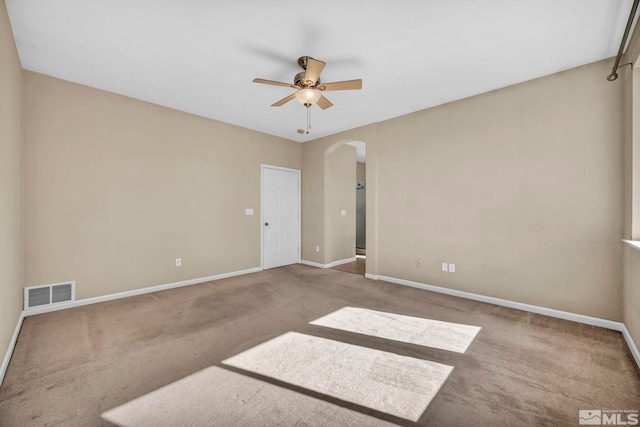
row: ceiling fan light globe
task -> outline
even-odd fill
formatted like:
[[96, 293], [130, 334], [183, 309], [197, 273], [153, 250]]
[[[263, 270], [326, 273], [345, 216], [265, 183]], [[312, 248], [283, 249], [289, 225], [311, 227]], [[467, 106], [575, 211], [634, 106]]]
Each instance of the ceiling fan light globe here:
[[313, 105], [317, 103], [321, 96], [321, 94], [319, 90], [308, 88], [299, 89], [295, 94], [296, 99], [303, 105], [308, 104]]

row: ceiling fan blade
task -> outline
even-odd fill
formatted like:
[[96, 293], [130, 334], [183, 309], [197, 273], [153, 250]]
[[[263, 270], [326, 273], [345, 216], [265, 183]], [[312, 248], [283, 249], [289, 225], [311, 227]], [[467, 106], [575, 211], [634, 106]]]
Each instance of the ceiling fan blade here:
[[321, 73], [326, 64], [325, 62], [320, 61], [310, 58], [307, 59], [306, 70], [304, 80], [311, 85], [315, 85], [318, 80]]
[[280, 82], [269, 80], [257, 78], [253, 80], [254, 83], [258, 83], [271, 85], [287, 87], [298, 89], [298, 87], [292, 84]]
[[277, 107], [281, 106], [295, 98], [295, 93], [292, 94], [271, 105], [273, 107]]
[[334, 105], [328, 100], [328, 99], [323, 96], [321, 96], [317, 102], [317, 105], [323, 110], [324, 110]]
[[349, 90], [358, 90], [362, 88], [362, 79], [355, 79], [357, 80], [352, 80], [337, 82], [327, 83], [323, 83], [317, 87], [321, 90], [326, 91]]

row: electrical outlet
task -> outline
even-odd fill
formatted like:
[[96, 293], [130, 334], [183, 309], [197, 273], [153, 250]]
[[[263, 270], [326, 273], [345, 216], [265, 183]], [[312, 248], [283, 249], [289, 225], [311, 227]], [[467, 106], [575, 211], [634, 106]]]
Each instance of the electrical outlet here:
[[442, 271], [447, 272], [449, 271], [449, 267], [448, 263], [442, 263]]
[[455, 271], [455, 264], [451, 263], [449, 263], [449, 272], [454, 273]]
[[316, 246], [315, 249], [316, 252], [320, 252], [320, 246]]
[[417, 260], [416, 263], [417, 268], [422, 268], [423, 264], [421, 260]]
[[176, 258], [176, 267], [180, 267], [181, 265], [181, 258]]

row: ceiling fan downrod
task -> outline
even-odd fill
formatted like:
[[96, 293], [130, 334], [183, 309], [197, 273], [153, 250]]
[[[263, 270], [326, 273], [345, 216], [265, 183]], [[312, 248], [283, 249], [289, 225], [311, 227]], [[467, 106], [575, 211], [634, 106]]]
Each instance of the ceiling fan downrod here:
[[631, 64], [627, 64], [619, 65], [627, 41], [639, 4], [639, 0], [634, 0], [631, 9], [630, 13], [619, 48], [613, 68], [611, 73], [607, 77], [607, 81], [615, 81], [618, 77], [617, 71], [620, 67]]

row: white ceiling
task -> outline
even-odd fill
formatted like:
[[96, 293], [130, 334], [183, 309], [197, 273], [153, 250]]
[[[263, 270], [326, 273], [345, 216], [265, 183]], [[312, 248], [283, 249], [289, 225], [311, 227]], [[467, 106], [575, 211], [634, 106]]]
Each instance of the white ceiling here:
[[[326, 0], [318, 3], [282, 0], [262, 1], [217, 0], [6, 0], [22, 65], [26, 69], [301, 142], [434, 106], [610, 57], [615, 56], [633, 0], [408, 0], [396, 3], [386, 0]], [[254, 77], [290, 82], [300, 69], [295, 61], [304, 54], [328, 63], [322, 74], [322, 82], [363, 78], [363, 90], [325, 93], [335, 106], [324, 111], [312, 106], [312, 134], [298, 135], [295, 130], [306, 127], [306, 109], [295, 100], [278, 109], [269, 106], [293, 90], [251, 83]]]

